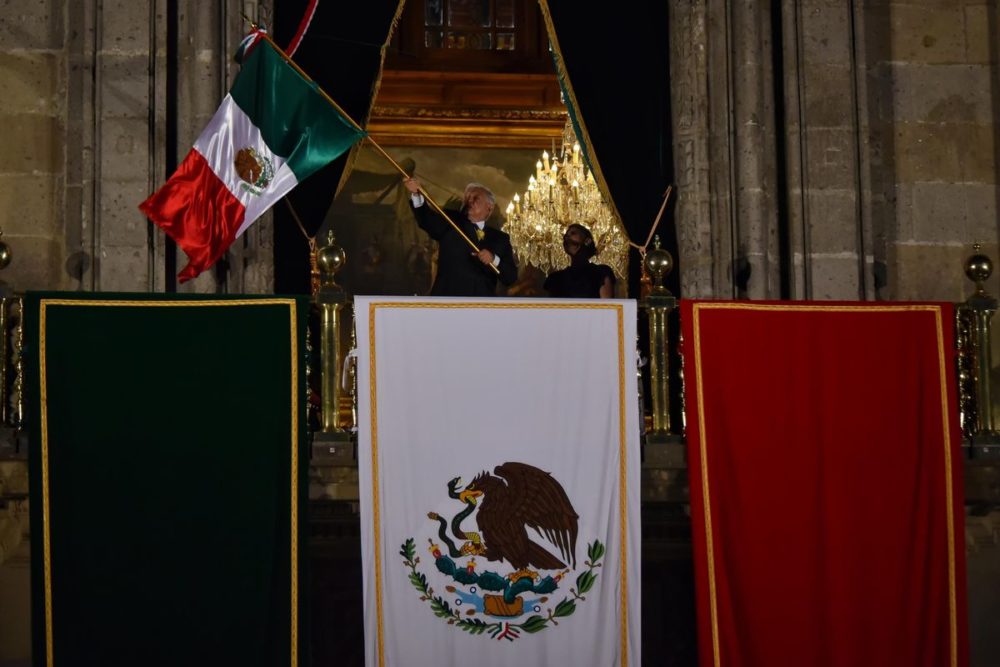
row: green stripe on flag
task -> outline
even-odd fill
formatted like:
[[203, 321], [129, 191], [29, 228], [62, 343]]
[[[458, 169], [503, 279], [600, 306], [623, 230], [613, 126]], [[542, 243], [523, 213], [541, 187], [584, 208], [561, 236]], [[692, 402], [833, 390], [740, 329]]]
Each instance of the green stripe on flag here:
[[245, 60], [230, 92], [231, 97], [260, 131], [264, 141], [275, 154], [284, 157], [299, 182], [339, 156], [365, 135], [346, 119], [323, 97], [315, 83], [306, 80], [266, 41], [261, 41]]

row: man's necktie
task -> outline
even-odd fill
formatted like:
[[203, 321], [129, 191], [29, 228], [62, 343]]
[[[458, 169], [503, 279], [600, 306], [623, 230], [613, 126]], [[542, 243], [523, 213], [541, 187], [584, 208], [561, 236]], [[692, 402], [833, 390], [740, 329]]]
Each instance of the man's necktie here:
[[482, 241], [484, 238], [486, 234], [485, 235], [485, 230], [476, 226], [475, 229], [475, 233], [477, 241]]

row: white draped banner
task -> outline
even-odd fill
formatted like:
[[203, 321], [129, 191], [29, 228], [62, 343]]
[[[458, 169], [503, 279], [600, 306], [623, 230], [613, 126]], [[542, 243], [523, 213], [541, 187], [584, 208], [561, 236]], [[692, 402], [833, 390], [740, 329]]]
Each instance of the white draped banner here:
[[359, 458], [367, 665], [381, 667], [519, 667], [565, 665], [624, 667], [640, 665], [640, 587], [639, 426], [635, 347], [635, 302], [614, 300], [574, 301], [357, 297], [355, 302], [358, 348]]

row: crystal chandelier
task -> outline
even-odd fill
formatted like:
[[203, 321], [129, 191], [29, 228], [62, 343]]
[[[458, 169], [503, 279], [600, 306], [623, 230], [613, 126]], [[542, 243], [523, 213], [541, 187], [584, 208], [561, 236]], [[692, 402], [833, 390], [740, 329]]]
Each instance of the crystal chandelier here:
[[530, 178], [527, 191], [522, 194], [515, 194], [506, 211], [507, 221], [505, 227], [521, 262], [527, 262], [546, 273], [569, 266], [569, 257], [562, 247], [562, 236], [571, 223], [583, 224], [592, 232], [598, 253], [594, 261], [610, 266], [619, 279], [626, 280], [629, 242], [627, 236], [604, 199], [589, 168], [585, 165], [571, 122], [567, 119], [560, 149], [551, 156], [546, 150], [536, 165], [536, 174]]

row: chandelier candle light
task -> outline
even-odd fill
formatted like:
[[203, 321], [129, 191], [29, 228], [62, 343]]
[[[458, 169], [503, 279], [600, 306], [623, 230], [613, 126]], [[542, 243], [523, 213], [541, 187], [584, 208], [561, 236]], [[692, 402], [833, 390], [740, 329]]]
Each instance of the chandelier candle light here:
[[562, 144], [558, 153], [542, 152], [542, 159], [536, 162], [536, 174], [530, 177], [527, 192], [514, 195], [506, 210], [507, 221], [505, 227], [521, 262], [528, 262], [547, 274], [568, 265], [569, 259], [562, 246], [562, 237], [567, 227], [572, 223], [582, 224], [591, 230], [598, 250], [596, 260], [611, 267], [619, 279], [626, 279], [629, 242], [627, 236], [602, 195], [589, 168], [585, 164], [571, 122], [567, 121], [563, 131]]

